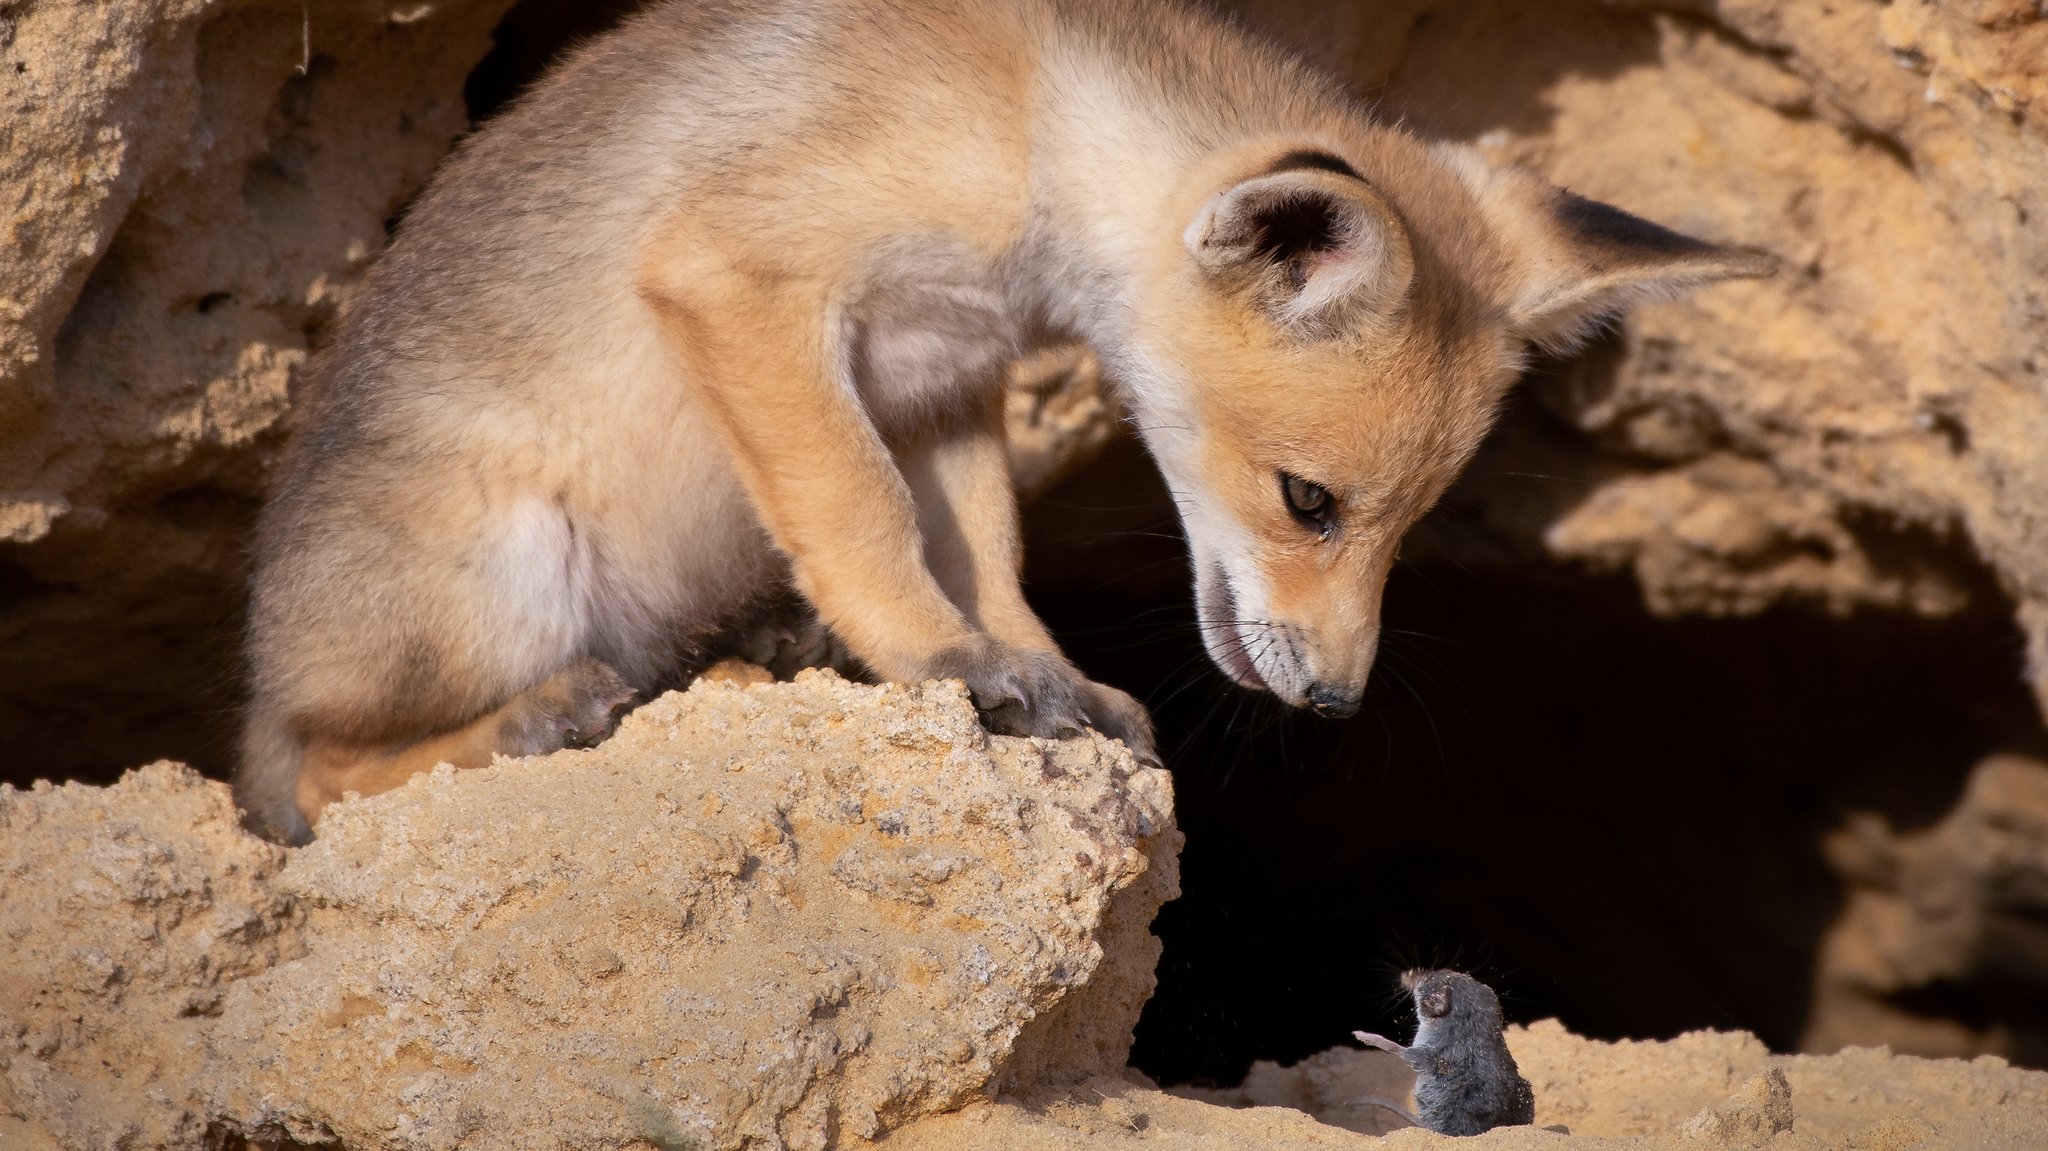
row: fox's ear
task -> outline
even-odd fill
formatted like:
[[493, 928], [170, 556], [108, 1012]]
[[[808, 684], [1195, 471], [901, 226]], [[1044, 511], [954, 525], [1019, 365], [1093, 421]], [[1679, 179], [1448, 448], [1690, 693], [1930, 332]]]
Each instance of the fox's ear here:
[[1467, 148], [1447, 146], [1442, 152], [1476, 194], [1513, 263], [1504, 292], [1510, 327], [1518, 336], [1550, 350], [1570, 350], [1598, 330], [1602, 322], [1640, 301], [1676, 297], [1691, 289], [1718, 280], [1770, 276], [1776, 269], [1776, 259], [1762, 253], [1717, 245], [1687, 236], [1609, 205], [1573, 194], [1521, 169], [1492, 167]]
[[1405, 229], [1392, 209], [1340, 159], [1313, 154], [1295, 166], [1245, 180], [1211, 198], [1184, 232], [1184, 242], [1200, 269], [1252, 293], [1277, 321], [1290, 326], [1326, 327], [1366, 313], [1392, 313], [1406, 296], [1412, 273], [1412, 255]]

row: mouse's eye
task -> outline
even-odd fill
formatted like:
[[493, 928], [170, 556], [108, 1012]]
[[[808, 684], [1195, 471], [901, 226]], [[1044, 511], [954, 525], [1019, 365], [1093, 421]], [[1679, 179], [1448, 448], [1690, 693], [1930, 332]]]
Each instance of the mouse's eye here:
[[1422, 996], [1418, 1003], [1418, 1010], [1425, 1016], [1431, 1018], [1441, 1018], [1449, 1013], [1451, 1006], [1451, 989], [1447, 986], [1434, 989]]
[[1325, 487], [1287, 472], [1279, 472], [1278, 476], [1284, 497], [1291, 513], [1296, 519], [1324, 536], [1328, 536], [1333, 528], [1334, 499]]

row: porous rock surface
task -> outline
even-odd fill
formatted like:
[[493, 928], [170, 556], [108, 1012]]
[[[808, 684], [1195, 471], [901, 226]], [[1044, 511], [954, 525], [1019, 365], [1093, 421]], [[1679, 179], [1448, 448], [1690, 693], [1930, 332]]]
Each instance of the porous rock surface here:
[[100, 527], [120, 505], [206, 480], [255, 485], [247, 450], [285, 414], [291, 380], [317, 330], [334, 316], [341, 286], [382, 248], [385, 221], [468, 125], [461, 84], [509, 0], [143, 0], [110, 5], [89, 0], [9, 0], [0, 7], [0, 175], [7, 259], [0, 261], [0, 540], [36, 541], [66, 516]]
[[279, 883], [288, 853], [243, 831], [226, 789], [177, 764], [157, 763], [131, 772], [110, 789], [40, 783], [27, 792], [0, 786], [0, 994], [0, 1147], [198, 1146], [206, 1128], [205, 1112], [194, 1097], [213, 1022], [234, 983], [303, 953], [302, 915]]
[[394, 792], [330, 808], [313, 845], [288, 853], [240, 832], [225, 788], [170, 764], [147, 767], [107, 790], [76, 786], [0, 792], [0, 935], [26, 965], [0, 992], [0, 1134], [67, 1147], [204, 1145], [208, 1132], [359, 1147], [824, 1147], [965, 1103], [998, 1081], [1037, 1084], [1120, 1069], [1158, 954], [1147, 924], [1175, 884], [1169, 779], [1097, 735], [1056, 742], [986, 736], [958, 683], [867, 688], [818, 671], [791, 685], [704, 684], [643, 706], [600, 748], [424, 776]]
[[[1120, 1070], [1158, 952], [1145, 924], [1175, 884], [1168, 779], [1096, 735], [1056, 742], [986, 736], [957, 683], [866, 688], [819, 671], [788, 685], [707, 682], [642, 707], [599, 749], [424, 775], [398, 791], [331, 807], [315, 844], [288, 852], [240, 831], [226, 788], [168, 762], [136, 770], [115, 786], [0, 789], [0, 933], [11, 967], [0, 987], [0, 1145], [39, 1148], [336, 1145], [347, 1148], [854, 1148], [930, 1149], [1319, 1148], [1450, 1145], [1359, 1100], [1402, 1100], [1412, 1079], [1385, 1053], [1336, 1049], [1289, 1068], [1263, 1064], [1236, 1090], [1163, 1092]], [[1510, 1029], [1509, 1044], [1536, 1090], [1539, 1122], [1574, 1134], [1516, 1127], [1483, 1137], [1490, 1147], [1871, 1149], [2021, 1147], [2048, 1124], [2048, 1076], [1996, 1060], [1922, 1060], [1870, 1050], [1776, 1058], [1750, 1035], [1697, 1033], [1668, 1042], [1599, 1044], [1548, 1022]]]
[[[2048, 1027], [2037, 988], [2048, 985], [2048, 940], [2040, 910], [2048, 905], [2048, 762], [2007, 753], [1986, 759], [1972, 771], [1958, 804], [1936, 824], [1914, 832], [1895, 829], [1876, 813], [1865, 813], [1834, 832], [1824, 845], [1830, 862], [1847, 886], [1847, 905], [1820, 945], [1812, 1011], [1802, 1046], [1823, 1052], [1877, 1033], [1924, 1054], [1968, 1055], [1986, 1049], [2010, 1051], [2036, 1066], [2048, 1058]], [[1914, 1013], [1901, 1005], [1923, 988], [1987, 987], [1988, 1019]]]

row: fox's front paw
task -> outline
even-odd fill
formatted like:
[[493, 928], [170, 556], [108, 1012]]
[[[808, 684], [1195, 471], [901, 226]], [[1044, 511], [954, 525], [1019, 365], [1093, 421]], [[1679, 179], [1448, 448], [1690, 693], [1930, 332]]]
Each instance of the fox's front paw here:
[[610, 736], [621, 710], [634, 701], [636, 693], [610, 666], [593, 658], [573, 662], [509, 705], [499, 728], [498, 751], [509, 756], [539, 755], [569, 747], [590, 747]]
[[929, 663], [926, 678], [957, 678], [965, 683], [987, 728], [994, 733], [1057, 738], [1078, 734], [1086, 722], [1083, 705], [1087, 681], [1059, 653], [1016, 647], [989, 638], [943, 651]]
[[1001, 734], [1059, 738], [1077, 735], [1084, 726], [1125, 742], [1139, 758], [1156, 763], [1150, 719], [1142, 704], [1120, 690], [1088, 680], [1057, 652], [1021, 648], [990, 640], [974, 646], [949, 650], [932, 662], [931, 678], [957, 678], [965, 682], [989, 731]]

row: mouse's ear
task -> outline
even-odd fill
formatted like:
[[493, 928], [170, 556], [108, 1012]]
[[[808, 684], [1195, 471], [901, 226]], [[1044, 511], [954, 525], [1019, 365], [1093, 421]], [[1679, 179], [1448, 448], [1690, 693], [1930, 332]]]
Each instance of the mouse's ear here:
[[1672, 230], [1613, 206], [1573, 194], [1524, 169], [1492, 166], [1470, 147], [1446, 144], [1437, 150], [1472, 192], [1510, 259], [1507, 279], [1497, 290], [1514, 334], [1548, 350], [1567, 351], [1597, 332], [1604, 321], [1639, 301], [1672, 298], [1716, 280], [1771, 276], [1778, 262], [1768, 254], [1710, 243]]
[[1448, 982], [1443, 982], [1432, 988], [1418, 999], [1418, 1011], [1427, 1018], [1440, 1018], [1450, 1013], [1452, 1005], [1452, 989]]

